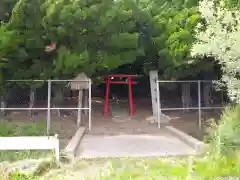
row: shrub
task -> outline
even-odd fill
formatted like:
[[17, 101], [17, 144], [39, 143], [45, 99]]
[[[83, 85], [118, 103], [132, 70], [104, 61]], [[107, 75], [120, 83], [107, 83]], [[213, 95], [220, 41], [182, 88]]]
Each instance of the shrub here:
[[240, 146], [240, 106], [238, 105], [239, 106], [234, 106], [226, 108], [222, 114], [220, 120], [218, 124], [214, 123], [213, 122], [209, 130], [209, 138], [210, 148], [216, 153], [220, 155], [220, 154], [229, 155], [234, 153], [239, 152]]

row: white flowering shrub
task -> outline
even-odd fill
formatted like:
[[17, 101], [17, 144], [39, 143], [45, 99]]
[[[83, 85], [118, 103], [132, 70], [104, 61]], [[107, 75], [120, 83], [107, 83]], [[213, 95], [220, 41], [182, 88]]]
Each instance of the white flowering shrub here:
[[193, 46], [191, 52], [191, 56], [208, 56], [215, 57], [216, 61], [221, 64], [223, 74], [222, 81], [227, 88], [229, 98], [234, 102], [240, 104], [240, 11], [226, 8], [224, 1], [218, 0], [204, 0], [199, 3], [199, 13], [201, 14], [202, 20], [196, 27], [196, 36], [197, 40]]

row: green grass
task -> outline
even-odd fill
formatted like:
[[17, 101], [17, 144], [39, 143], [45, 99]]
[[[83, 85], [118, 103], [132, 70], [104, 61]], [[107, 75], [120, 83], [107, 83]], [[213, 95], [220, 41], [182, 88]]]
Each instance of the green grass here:
[[[165, 179], [184, 180], [201, 180], [203, 179], [214, 180], [218, 177], [240, 177], [240, 168], [238, 165], [240, 162], [230, 158], [224, 157], [220, 157], [206, 156], [204, 157], [193, 157], [177, 158], [179, 157], [171, 158], [144, 158], [140, 159], [132, 158], [101, 159], [89, 160], [79, 160], [72, 164], [64, 164], [57, 168], [52, 169], [47, 166], [45, 173], [41, 170], [39, 170], [40, 174], [35, 172], [35, 176], [31, 176], [32, 180], [44, 179], [49, 180], [80, 180], [78, 179], [97, 180], [99, 179], [104, 180], [126, 180], [130, 179], [139, 180]], [[19, 174], [15, 175], [19, 177]], [[10, 178], [9, 178], [9, 180], [14, 180]]]
[[[16, 124], [16, 120], [14, 124], [14, 122], [4, 122], [0, 123], [0, 136], [2, 137], [6, 137], [25, 136], [42, 136], [46, 135], [46, 131], [44, 122], [39, 121], [38, 123], [30, 122], [26, 124], [21, 122], [17, 123]], [[49, 151], [31, 150], [26, 150], [24, 151], [0, 151], [0, 161], [14, 161], [28, 159], [36, 159], [40, 157], [43, 157], [51, 153]]]
[[0, 136], [4, 137], [17, 136], [41, 136], [46, 135], [46, 131], [45, 124], [42, 122], [44, 121], [34, 122], [28, 122], [27, 124], [23, 122], [19, 122], [15, 121], [13, 122], [1, 122], [0, 125]]
[[49, 155], [54, 152], [52, 152], [48, 150], [26, 150], [22, 151], [18, 150], [20, 151], [1, 151], [0, 154], [0, 161], [8, 161], [12, 162], [21, 160], [30, 159], [37, 159], [41, 157], [44, 157], [49, 156]]

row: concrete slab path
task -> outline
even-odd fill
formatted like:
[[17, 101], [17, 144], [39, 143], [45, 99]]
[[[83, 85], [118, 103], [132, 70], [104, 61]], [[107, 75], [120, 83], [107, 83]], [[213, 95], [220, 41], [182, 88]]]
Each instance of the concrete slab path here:
[[190, 155], [194, 155], [195, 153], [194, 149], [189, 146], [175, 136], [171, 135], [170, 133], [166, 134], [165, 133], [158, 135], [145, 134], [135, 135], [116, 135], [112, 136], [106, 135], [94, 135], [86, 134], [83, 138], [76, 154], [78, 157], [85, 158], [97, 158], [118, 157], [154, 157], [169, 156]]

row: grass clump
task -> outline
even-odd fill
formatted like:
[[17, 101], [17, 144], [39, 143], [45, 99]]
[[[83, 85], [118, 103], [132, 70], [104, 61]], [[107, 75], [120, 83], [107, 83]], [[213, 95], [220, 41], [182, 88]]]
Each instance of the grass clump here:
[[220, 177], [240, 177], [240, 168], [237, 161], [225, 157], [221, 158], [205, 157], [198, 158], [194, 157], [185, 157], [183, 158], [175, 157], [172, 158], [144, 158], [140, 159], [132, 158], [128, 158], [107, 159], [101, 160], [97, 159], [93, 160], [81, 160], [77, 161], [73, 164], [65, 165], [58, 169], [48, 171], [40, 177], [47, 180], [75, 180], [82, 179], [95, 180], [99, 179], [104, 180], [123, 180], [128, 179], [141, 180], [164, 179], [185, 180], [190, 179], [188, 180], [216, 179]]
[[239, 106], [234, 106], [226, 108], [223, 112], [221, 116], [220, 121], [217, 123], [213, 121], [208, 131], [209, 132], [207, 137], [208, 141], [207, 141], [210, 145], [210, 150], [212, 154], [216, 154], [220, 156], [230, 156], [238, 154], [240, 151], [240, 106], [238, 105]]
[[[0, 136], [2, 137], [6, 137], [25, 136], [42, 136], [46, 135], [46, 133], [45, 124], [41, 121], [40, 121], [36, 123], [32, 122], [27, 123], [29, 124], [20, 123], [8, 122], [1, 122], [0, 125]], [[0, 151], [0, 161], [15, 161], [27, 159], [37, 159], [37, 158], [46, 156], [51, 152], [40, 150], [36, 150], [12, 151], [8, 150], [10, 151]]]
[[30, 122], [26, 124], [24, 123], [22, 123], [6, 122], [5, 121], [0, 123], [0, 136], [2, 137], [19, 136], [42, 136], [46, 135], [46, 130], [45, 125], [42, 121], [34, 122]]
[[10, 173], [8, 176], [8, 180], [38, 180], [38, 178], [31, 175], [28, 175], [17, 172], [13, 172], [15, 173]]

